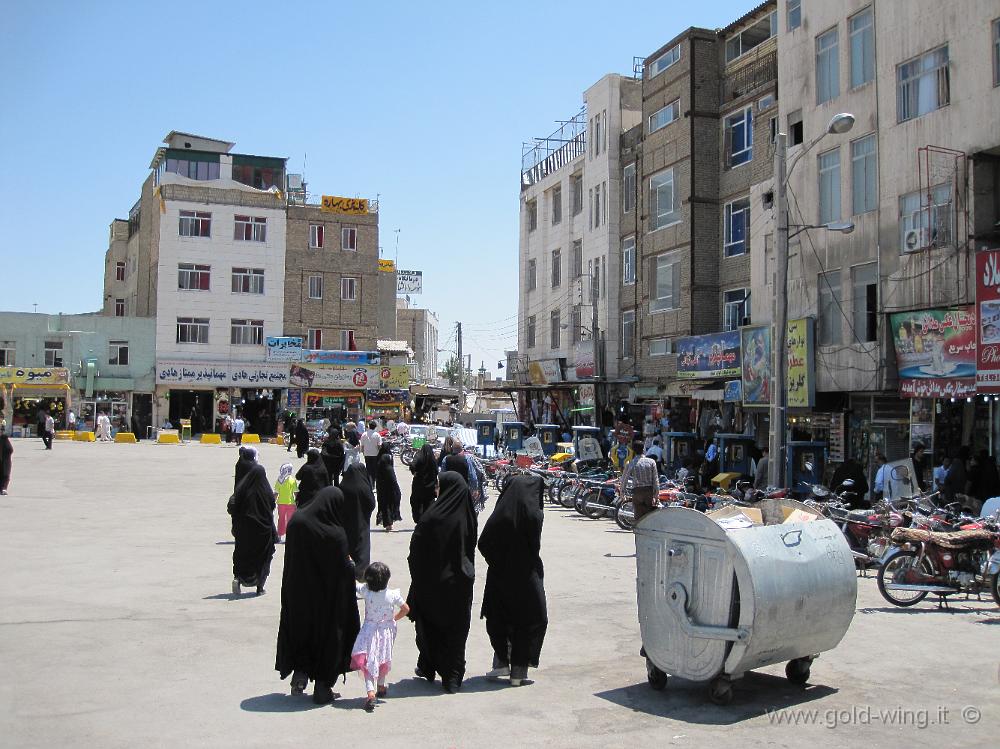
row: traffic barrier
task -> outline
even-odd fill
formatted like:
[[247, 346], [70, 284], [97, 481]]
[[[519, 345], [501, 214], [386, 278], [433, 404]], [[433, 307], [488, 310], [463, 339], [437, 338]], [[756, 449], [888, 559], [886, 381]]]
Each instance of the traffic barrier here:
[[283, 434], [279, 434], [274, 438], [273, 443], [280, 446], [284, 446], [286, 444]]
[[200, 437], [200, 444], [221, 444], [221, 435], [216, 433], [202, 433]]
[[76, 432], [71, 430], [60, 430], [56, 432], [55, 437], [56, 440], [73, 440], [75, 436]]
[[180, 444], [180, 440], [179, 435], [175, 432], [159, 432], [157, 439], [157, 444]]
[[75, 441], [90, 442], [95, 442], [96, 437], [94, 432], [88, 431], [78, 431], [73, 438]]
[[261, 442], [259, 434], [253, 433], [246, 433], [243, 435], [242, 442], [244, 444], [251, 443], [255, 443], [259, 444]]
[[116, 443], [137, 444], [137, 440], [134, 434], [130, 432], [119, 432], [115, 434], [114, 441]]

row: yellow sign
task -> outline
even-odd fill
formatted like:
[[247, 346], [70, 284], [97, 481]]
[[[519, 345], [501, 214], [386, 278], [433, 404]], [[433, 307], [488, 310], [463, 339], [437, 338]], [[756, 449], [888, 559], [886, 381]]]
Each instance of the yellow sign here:
[[786, 378], [787, 407], [812, 407], [815, 403], [815, 384], [812, 372], [814, 356], [812, 318], [788, 320], [786, 332], [786, 359], [787, 363]]
[[405, 365], [385, 365], [378, 368], [379, 373], [378, 382], [380, 388], [386, 389], [405, 390], [409, 388], [409, 368]]
[[395, 272], [395, 264], [393, 260], [387, 259], [378, 259], [378, 267], [379, 271], [386, 272]]
[[368, 206], [368, 200], [359, 198], [350, 198], [335, 196], [327, 196], [323, 195], [321, 201], [321, 211], [328, 212], [356, 215], [366, 215], [369, 213]]
[[0, 383], [48, 385], [66, 385], [69, 380], [68, 369], [60, 367], [42, 368], [31, 368], [9, 366], [0, 368]]

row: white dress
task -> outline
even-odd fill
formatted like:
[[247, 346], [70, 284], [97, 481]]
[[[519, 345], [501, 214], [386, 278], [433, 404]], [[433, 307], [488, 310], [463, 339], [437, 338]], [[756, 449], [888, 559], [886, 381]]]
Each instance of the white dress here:
[[352, 669], [363, 671], [370, 681], [374, 681], [388, 672], [391, 666], [392, 650], [397, 628], [393, 618], [396, 610], [405, 603], [398, 589], [388, 589], [376, 592], [369, 591], [366, 583], [356, 584], [357, 594], [365, 599], [365, 618], [352, 650]]

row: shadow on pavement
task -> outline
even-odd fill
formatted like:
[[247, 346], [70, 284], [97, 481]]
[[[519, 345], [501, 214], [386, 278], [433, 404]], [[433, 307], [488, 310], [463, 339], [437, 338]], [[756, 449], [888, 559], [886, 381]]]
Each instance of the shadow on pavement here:
[[729, 725], [759, 717], [770, 711], [779, 710], [800, 705], [836, 694], [839, 690], [827, 686], [810, 684], [803, 687], [792, 685], [785, 678], [767, 674], [750, 672], [743, 679], [733, 682], [733, 703], [725, 707], [713, 705], [708, 699], [708, 683], [694, 682], [671, 676], [665, 691], [655, 691], [645, 682], [597, 693], [596, 696], [635, 711], [694, 724]]
[[239, 594], [227, 593], [222, 593], [206, 596], [201, 600], [223, 600], [232, 601], [247, 598], [258, 598], [253, 590], [248, 592]]
[[[250, 712], [271, 713], [298, 712], [322, 708], [326, 706], [315, 704], [309, 695], [292, 696], [286, 692], [262, 695], [245, 699], [240, 704], [241, 709]], [[332, 704], [337, 704], [338, 700]]]
[[216, 545], [234, 545], [236, 541], [219, 541], [221, 542], [216, 542]]
[[[912, 607], [894, 607], [896, 606], [858, 608], [856, 613], [863, 614], [891, 613], [896, 614], [922, 614], [926, 615], [939, 614], [951, 615], [970, 614], [991, 614], [992, 602], [982, 601], [954, 602], [950, 603], [948, 608], [938, 608], [936, 602], [925, 603], [921, 606], [920, 604]], [[978, 603], [982, 606], [971, 605]]]

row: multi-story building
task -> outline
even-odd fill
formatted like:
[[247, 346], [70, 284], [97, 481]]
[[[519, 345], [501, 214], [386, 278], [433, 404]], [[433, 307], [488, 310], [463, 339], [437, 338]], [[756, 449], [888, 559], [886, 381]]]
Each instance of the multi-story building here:
[[[534, 142], [522, 156], [520, 213], [518, 347], [534, 385], [549, 385], [544, 414], [533, 404], [533, 418], [568, 420], [569, 395], [575, 382], [600, 374], [607, 381], [618, 377], [618, 331], [619, 223], [621, 215], [621, 171], [619, 163], [619, 134], [637, 124], [641, 115], [639, 81], [616, 74], [608, 74], [584, 92], [584, 108], [548, 138]], [[601, 357], [602, 348], [611, 355]]]
[[437, 377], [438, 319], [437, 315], [428, 309], [410, 307], [405, 299], [398, 299], [397, 304], [397, 332], [401, 339], [407, 341], [412, 349], [415, 363], [415, 380], [422, 383], [433, 384]]

